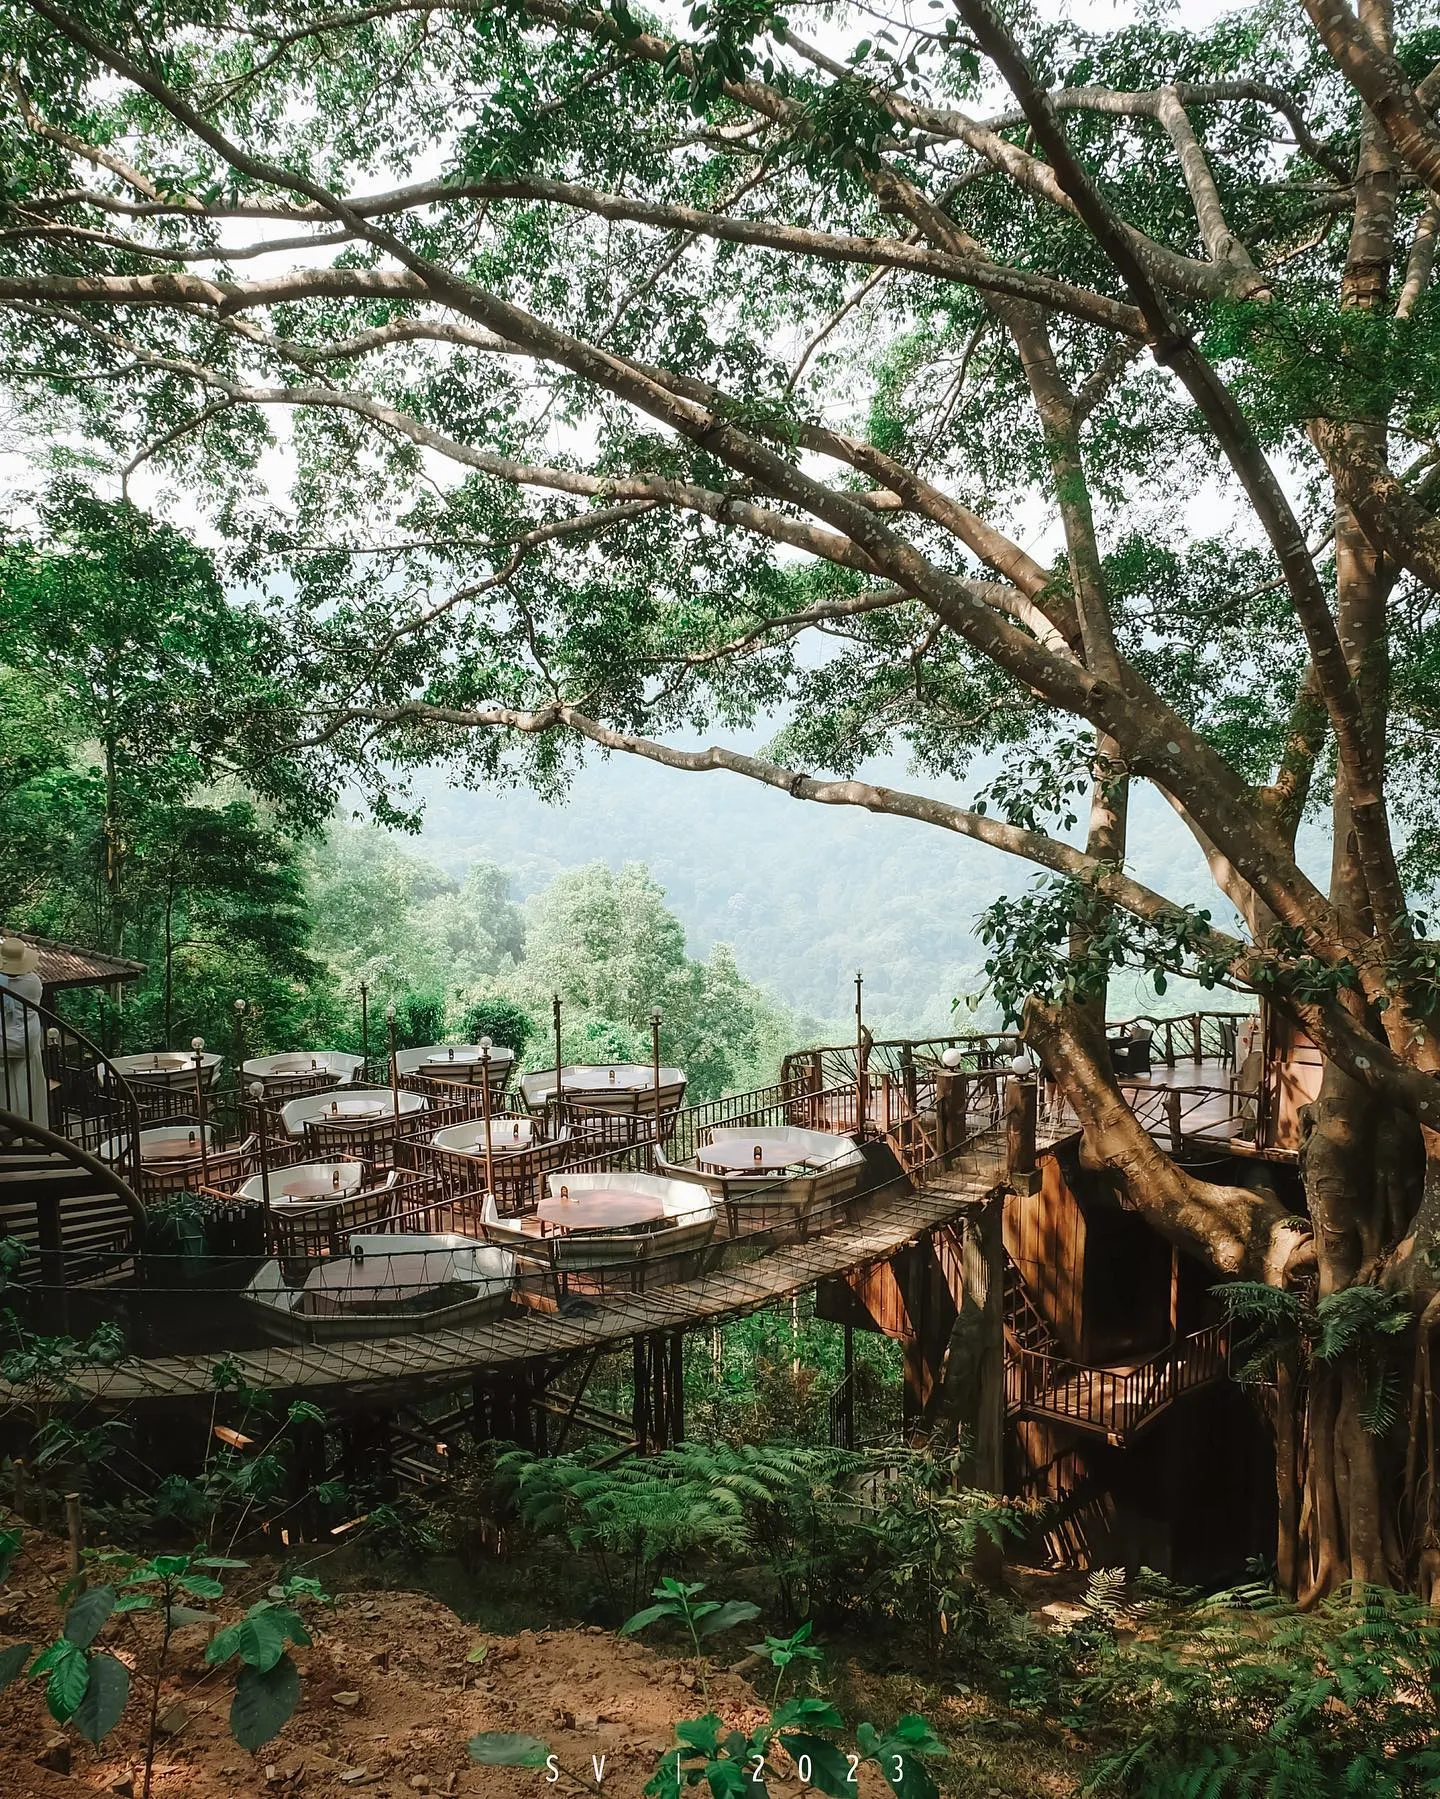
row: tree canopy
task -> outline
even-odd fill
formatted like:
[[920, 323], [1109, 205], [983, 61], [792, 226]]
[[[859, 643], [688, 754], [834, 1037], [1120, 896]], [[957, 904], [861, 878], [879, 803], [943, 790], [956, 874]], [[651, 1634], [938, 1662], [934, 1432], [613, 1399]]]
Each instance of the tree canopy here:
[[[406, 763], [446, 759], [463, 777], [557, 784], [587, 746], [698, 771], [726, 768], [806, 800], [890, 811], [1007, 850], [1054, 883], [996, 915], [992, 974], [1078, 1111], [1088, 1148], [1158, 1226], [1226, 1272], [1282, 1281], [1312, 1267], [1327, 1290], [1382, 1275], [1421, 1304], [1440, 1282], [1440, 1180], [1424, 1186], [1426, 1128], [1439, 1117], [1436, 950], [1417, 904], [1435, 878], [1433, 706], [1440, 529], [1436, 418], [1440, 32], [1421, 9], [1384, 0], [1237, 10], [1198, 30], [1161, 8], [1108, 30], [986, 0], [823, 8], [701, 0], [681, 18], [561, 0], [397, 0], [320, 15], [277, 0], [235, 11], [89, 0], [8, 0], [0, 287], [11, 381], [47, 434], [66, 431], [129, 483], [146, 464], [200, 496], [237, 579], [269, 594], [284, 655], [288, 739], [320, 794], [358, 770], [384, 817]], [[1123, 1105], [1095, 1025], [1108, 971], [1118, 958], [1261, 992], [1320, 1044], [1330, 1068], [1304, 1171], [1313, 1231], [1275, 1196], [1176, 1167]], [[1126, 870], [1126, 796], [1148, 781], [1189, 825], [1239, 923], [1227, 929]], [[1399, 1557], [1371, 1502], [1378, 1473], [1351, 1439], [1347, 1527], [1312, 1550], [1313, 1581], [1374, 1577]], [[1002, 778], [963, 800], [883, 789], [856, 777], [868, 751], [897, 742], [959, 782], [982, 751], [1008, 758]], [[770, 755], [689, 744], [780, 709], [790, 721]], [[1328, 881], [1300, 865], [1297, 826], [1325, 808], [1335, 855]], [[287, 486], [273, 502], [256, 478], [280, 466]], [[1377, 1183], [1385, 1136], [1403, 1171]]]

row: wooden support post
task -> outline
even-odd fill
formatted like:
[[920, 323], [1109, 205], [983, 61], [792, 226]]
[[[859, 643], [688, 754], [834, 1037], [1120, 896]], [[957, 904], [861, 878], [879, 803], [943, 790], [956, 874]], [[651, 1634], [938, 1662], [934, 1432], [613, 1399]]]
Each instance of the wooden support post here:
[[1184, 1145], [1181, 1118], [1182, 1095], [1178, 1089], [1166, 1089], [1164, 1102], [1169, 1134], [1171, 1154], [1178, 1156], [1183, 1150]]
[[1020, 1193], [1033, 1192], [1036, 1169], [1038, 1116], [1038, 1086], [1034, 1079], [1012, 1076], [1007, 1080], [1005, 1089], [1006, 1167], [1008, 1180]]
[[672, 1334], [671, 1347], [671, 1362], [672, 1390], [670, 1406], [671, 1445], [682, 1442], [685, 1437], [685, 1421], [684, 1358], [685, 1336], [684, 1331], [677, 1331]]
[[644, 1455], [647, 1451], [650, 1436], [649, 1371], [646, 1337], [638, 1334], [633, 1341], [632, 1375], [633, 1385], [632, 1420], [637, 1453]]
[[839, 1447], [853, 1449], [855, 1445], [855, 1377], [854, 1332], [852, 1323], [847, 1321], [843, 1328], [844, 1369], [842, 1391], [842, 1402], [839, 1410], [837, 1438]]
[[65, 1501], [68, 1543], [68, 1572], [72, 1579], [80, 1576], [83, 1563], [84, 1533], [81, 1500], [79, 1493], [66, 1493]]
[[1192, 1038], [1192, 1060], [1198, 1064], [1203, 1060], [1202, 1025], [1202, 1017], [1198, 1012], [1191, 1016]]
[[914, 1059], [912, 1046], [907, 1043], [902, 1050], [901, 1076], [903, 1087], [903, 1101], [906, 1112], [913, 1119], [919, 1114], [917, 1069]]
[[927, 1232], [909, 1254], [919, 1265], [918, 1279], [908, 1284], [912, 1293], [911, 1335], [904, 1343], [904, 1362], [901, 1421], [902, 1431], [908, 1438], [919, 1429], [925, 1416], [938, 1370], [931, 1357], [932, 1346], [929, 1325], [929, 1265], [933, 1252], [932, 1238]]
[[955, 1130], [954, 1107], [954, 1092], [955, 1074], [948, 1070], [941, 1069], [936, 1072], [935, 1082], [936, 1100], [935, 1104], [937, 1153], [942, 1162], [959, 1144]]
[[821, 1052], [815, 1051], [810, 1055], [809, 1086], [810, 1099], [809, 1114], [809, 1124], [811, 1129], [820, 1129], [824, 1127], [824, 1121], [821, 1114], [821, 1102], [819, 1097], [823, 1090], [824, 1081], [823, 1068], [823, 1058]]

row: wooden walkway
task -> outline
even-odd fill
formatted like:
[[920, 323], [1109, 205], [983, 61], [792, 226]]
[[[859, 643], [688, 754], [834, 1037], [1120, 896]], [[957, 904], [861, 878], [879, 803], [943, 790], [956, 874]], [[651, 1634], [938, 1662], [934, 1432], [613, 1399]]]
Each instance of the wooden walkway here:
[[618, 1348], [638, 1335], [713, 1324], [775, 1305], [829, 1277], [888, 1259], [928, 1231], [957, 1217], [992, 1193], [1003, 1177], [1002, 1147], [994, 1138], [972, 1142], [956, 1170], [935, 1171], [918, 1192], [880, 1191], [853, 1223], [842, 1224], [806, 1242], [786, 1244], [746, 1264], [625, 1297], [580, 1301], [561, 1313], [530, 1312], [464, 1329], [322, 1345], [285, 1345], [242, 1351], [127, 1360], [114, 1366], [77, 1369], [67, 1380], [73, 1399], [117, 1406], [147, 1401], [214, 1397], [213, 1368], [221, 1357], [249, 1385], [281, 1394], [325, 1394], [330, 1402], [359, 1406], [383, 1396], [386, 1402], [451, 1388], [480, 1373], [543, 1358], [556, 1360]]

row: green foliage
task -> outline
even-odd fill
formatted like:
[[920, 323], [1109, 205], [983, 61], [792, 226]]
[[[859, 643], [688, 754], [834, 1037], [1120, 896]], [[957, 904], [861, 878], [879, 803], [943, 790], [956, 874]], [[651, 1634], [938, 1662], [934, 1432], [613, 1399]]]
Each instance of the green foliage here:
[[[767, 1793], [769, 1780], [784, 1779], [790, 1771], [832, 1799], [853, 1799], [861, 1765], [872, 1763], [898, 1799], [935, 1799], [937, 1790], [925, 1762], [948, 1753], [922, 1716], [906, 1715], [888, 1732], [862, 1721], [855, 1730], [855, 1752], [850, 1752], [842, 1736], [845, 1720], [826, 1699], [798, 1697], [772, 1710], [769, 1719], [750, 1733], [728, 1728], [715, 1712], [675, 1724], [676, 1746], [667, 1752], [644, 1789], [651, 1799], [678, 1799], [687, 1790], [704, 1785], [716, 1799], [744, 1799], [754, 1792]], [[774, 1752], [783, 1751], [791, 1767], [784, 1771]]]
[[766, 1636], [761, 1643], [749, 1645], [750, 1652], [769, 1661], [776, 1670], [776, 1678], [772, 1696], [772, 1708], [777, 1702], [787, 1671], [796, 1664], [809, 1665], [813, 1670], [823, 1664], [824, 1656], [819, 1646], [811, 1641], [812, 1621], [808, 1619], [803, 1622], [787, 1637]]
[[1229, 1282], [1215, 1288], [1227, 1317], [1241, 1327], [1232, 1356], [1232, 1371], [1237, 1379], [1250, 1384], [1268, 1379], [1281, 1362], [1314, 1369], [1316, 1377], [1345, 1366], [1355, 1371], [1365, 1387], [1360, 1413], [1364, 1428], [1374, 1436], [1385, 1436], [1399, 1417], [1402, 1372], [1401, 1341], [1412, 1328], [1413, 1316], [1403, 1297], [1374, 1285], [1354, 1284], [1312, 1301], [1295, 1292], [1273, 1289], [1261, 1283]]
[[985, 1543], [997, 1551], [1026, 1532], [1026, 1520], [1017, 1508], [961, 1483], [967, 1453], [963, 1447], [953, 1451], [874, 1457], [863, 1534], [869, 1549], [870, 1573], [863, 1590], [867, 1601], [879, 1611], [920, 1630], [931, 1657], [938, 1655], [943, 1642], [953, 1654], [976, 1654], [991, 1632], [990, 1605], [974, 1586], [973, 1568], [977, 1552]]
[[711, 1445], [688, 1443], [653, 1457], [599, 1469], [582, 1456], [538, 1458], [517, 1450], [499, 1458], [495, 1471], [497, 1491], [526, 1529], [541, 1537], [558, 1537], [593, 1559], [613, 1603], [619, 1603], [622, 1587], [630, 1595], [630, 1610], [648, 1572], [698, 1555], [758, 1557], [783, 1596], [812, 1547], [818, 1510], [840, 1504], [845, 1483], [863, 1464], [863, 1458], [843, 1452], [774, 1445]]
[[1057, 1004], [1089, 1001], [1103, 995], [1114, 970], [1143, 970], [1156, 994], [1163, 995], [1172, 976], [1186, 977], [1208, 990], [1227, 972], [1227, 960], [1211, 949], [1212, 919], [1208, 910], [1178, 906], [1143, 920], [1116, 907], [1103, 893], [1098, 876], [1095, 880], [1040, 879], [1022, 896], [998, 898], [981, 916], [976, 929], [988, 952], [984, 965], [986, 989], [1007, 1024], [1018, 1024], [1031, 994]]
[[700, 1598], [706, 1586], [704, 1582], [684, 1582], [663, 1576], [653, 1593], [656, 1603], [632, 1615], [620, 1628], [620, 1635], [636, 1634], [662, 1621], [682, 1623], [689, 1635], [695, 1654], [701, 1665], [701, 1686], [705, 1688], [704, 1662], [701, 1641], [748, 1623], [759, 1615], [759, 1607], [751, 1602], [739, 1600], [721, 1601]]
[[1263, 1793], [1271, 1799], [1391, 1799], [1434, 1791], [1440, 1774], [1433, 1724], [1440, 1693], [1440, 1630], [1431, 1611], [1414, 1599], [1370, 1587], [1339, 1592], [1311, 1613], [1301, 1613], [1261, 1591], [1218, 1596], [1197, 1613], [1103, 1650], [1092, 1672], [1079, 1684], [1077, 1721], [1101, 1751], [1085, 1790], [1155, 1799], [1191, 1794], [1227, 1799]]
[[[60, 1593], [65, 1607], [59, 1636], [36, 1655], [31, 1644], [13, 1644], [0, 1653], [0, 1691], [23, 1673], [28, 1681], [43, 1680], [45, 1706], [56, 1723], [69, 1725], [97, 1747], [120, 1722], [132, 1694], [132, 1662], [141, 1668], [148, 1658], [148, 1700], [142, 1799], [151, 1794], [160, 1695], [169, 1670], [172, 1638], [184, 1629], [215, 1626], [215, 1614], [191, 1603], [224, 1599], [223, 1573], [246, 1568], [246, 1562], [198, 1550], [185, 1554], [156, 1554], [145, 1559], [121, 1550], [87, 1552], [87, 1575], [105, 1571], [104, 1582], [71, 1581]], [[252, 1753], [280, 1731], [298, 1705], [301, 1681], [287, 1648], [312, 1641], [293, 1603], [326, 1600], [317, 1582], [299, 1576], [286, 1582], [283, 1600], [266, 1599], [251, 1607], [243, 1619], [215, 1633], [203, 1658], [211, 1667], [239, 1663], [229, 1722], [235, 1740]], [[125, 1659], [97, 1645], [103, 1631], [125, 1628], [137, 1614], [153, 1614], [159, 1641], [137, 1654], [133, 1646]], [[3, 1546], [12, 1556], [20, 1544], [12, 1531]]]
[[475, 1043], [488, 1036], [495, 1045], [511, 1049], [518, 1058], [523, 1057], [527, 1045], [540, 1034], [534, 1017], [517, 1003], [498, 996], [476, 1000], [466, 1010], [461, 1020], [460, 1033], [467, 1042]]
[[[524, 1528], [540, 1538], [557, 1538], [592, 1558], [613, 1606], [628, 1592], [631, 1611], [647, 1572], [682, 1568], [697, 1560], [765, 1580], [771, 1602], [786, 1619], [819, 1612], [849, 1614], [921, 1636], [932, 1655], [979, 1658], [994, 1628], [990, 1603], [974, 1586], [973, 1565], [983, 1545], [999, 1547], [1023, 1529], [1017, 1510], [962, 1485], [963, 1450], [943, 1454], [895, 1449], [855, 1452], [770, 1445], [685, 1445], [641, 1461], [596, 1468], [582, 1455], [543, 1459], [518, 1451], [500, 1457], [495, 1470], [496, 1491]], [[682, 1615], [685, 1593], [700, 1590], [675, 1574], [666, 1578], [663, 1602], [638, 1614], [645, 1623]]]

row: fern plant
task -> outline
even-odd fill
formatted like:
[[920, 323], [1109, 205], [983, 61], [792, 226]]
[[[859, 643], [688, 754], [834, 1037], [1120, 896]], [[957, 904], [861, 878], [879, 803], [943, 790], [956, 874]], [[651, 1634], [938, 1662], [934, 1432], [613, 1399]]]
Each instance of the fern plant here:
[[1231, 1374], [1243, 1384], [1255, 1385], [1271, 1380], [1282, 1362], [1299, 1368], [1333, 1369], [1346, 1362], [1358, 1372], [1365, 1391], [1360, 1420], [1370, 1435], [1385, 1436], [1397, 1421], [1401, 1410], [1402, 1380], [1396, 1354], [1400, 1340], [1412, 1326], [1412, 1315], [1403, 1298], [1372, 1285], [1359, 1284], [1338, 1290], [1312, 1303], [1299, 1294], [1252, 1282], [1232, 1282], [1216, 1288], [1227, 1318], [1241, 1328], [1232, 1358]]
[[615, 1611], [635, 1609], [640, 1594], [662, 1569], [678, 1569], [697, 1556], [711, 1555], [721, 1560], [759, 1562], [775, 1581], [786, 1614], [803, 1542], [813, 1541], [817, 1512], [824, 1503], [837, 1504], [864, 1458], [838, 1451], [777, 1445], [686, 1445], [647, 1459], [600, 1468], [581, 1455], [541, 1459], [521, 1450], [501, 1455], [494, 1468], [498, 1496], [532, 1535], [564, 1539], [574, 1551], [591, 1557]]
[[1440, 1713], [1440, 1626], [1428, 1608], [1408, 1596], [1374, 1588], [1348, 1588], [1306, 1615], [1263, 1588], [1253, 1586], [1219, 1596], [1165, 1628], [1101, 1651], [1090, 1675], [1079, 1684], [1079, 1722], [1101, 1749], [1086, 1791], [1144, 1799], [1398, 1799], [1440, 1792], [1436, 1718]]

